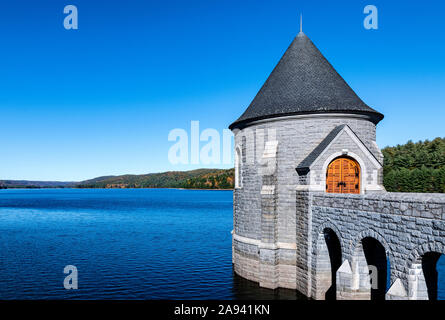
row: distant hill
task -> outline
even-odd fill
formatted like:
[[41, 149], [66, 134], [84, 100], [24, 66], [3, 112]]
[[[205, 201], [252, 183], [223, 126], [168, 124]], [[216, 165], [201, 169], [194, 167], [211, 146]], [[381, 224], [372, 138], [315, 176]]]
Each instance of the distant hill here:
[[432, 141], [427, 140], [414, 143], [410, 141], [403, 145], [399, 145], [382, 149], [384, 156], [384, 185], [388, 192], [411, 192], [434, 193], [445, 193], [445, 138], [437, 138]]
[[203, 189], [232, 189], [234, 185], [234, 169], [198, 169], [190, 171], [173, 171], [161, 173], [155, 173], [139, 175], [104, 176], [80, 182], [35, 181], [17, 180], [0, 180], [0, 189], [11, 188], [180, 188]]
[[232, 189], [234, 182], [234, 169], [198, 169], [190, 171], [173, 171], [161, 173], [154, 173], [142, 175], [126, 175], [101, 177], [76, 183], [76, 187], [81, 188], [182, 188], [205, 189]]
[[[405, 144], [382, 149], [384, 156], [384, 185], [388, 192], [412, 192], [435, 193], [445, 193], [445, 138], [437, 138], [432, 141], [420, 141], [416, 143], [409, 141]], [[0, 188], [63, 188], [67, 187], [76, 188], [176, 188], [199, 189], [234, 189], [234, 168], [231, 169], [200, 169], [189, 171], [175, 171], [137, 175], [104, 176], [80, 182], [57, 182], [13, 180], [0, 180]]]
[[[435, 193], [445, 193], [445, 138], [437, 138], [432, 141], [427, 140], [414, 143], [410, 141], [403, 145], [381, 149], [384, 155], [384, 185], [388, 192], [412, 192]], [[98, 188], [169, 188], [224, 189], [232, 189], [234, 184], [234, 169], [225, 170], [217, 169], [199, 169], [191, 171], [158, 173], [143, 175], [128, 175], [98, 178], [78, 183], [77, 187]]]
[[11, 188], [53, 188], [72, 187], [77, 183], [75, 182], [71, 182], [49, 181], [37, 181], [17, 180], [0, 180], [0, 189]]

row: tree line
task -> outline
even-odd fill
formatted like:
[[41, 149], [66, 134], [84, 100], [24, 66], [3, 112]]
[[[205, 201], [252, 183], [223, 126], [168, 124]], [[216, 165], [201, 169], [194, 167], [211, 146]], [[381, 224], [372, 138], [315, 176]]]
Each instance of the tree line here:
[[398, 145], [394, 147], [387, 147], [382, 150], [384, 157], [384, 185], [387, 191], [392, 192], [411, 192], [434, 193], [445, 193], [445, 138], [437, 138], [431, 141], [427, 140], [414, 143], [410, 141], [403, 145]]

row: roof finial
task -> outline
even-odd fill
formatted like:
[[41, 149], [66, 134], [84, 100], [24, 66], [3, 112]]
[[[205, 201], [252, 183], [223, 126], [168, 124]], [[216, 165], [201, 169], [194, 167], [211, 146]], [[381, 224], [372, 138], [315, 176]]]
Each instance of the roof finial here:
[[302, 31], [303, 29], [303, 23], [302, 14], [300, 14], [300, 33], [304, 32]]

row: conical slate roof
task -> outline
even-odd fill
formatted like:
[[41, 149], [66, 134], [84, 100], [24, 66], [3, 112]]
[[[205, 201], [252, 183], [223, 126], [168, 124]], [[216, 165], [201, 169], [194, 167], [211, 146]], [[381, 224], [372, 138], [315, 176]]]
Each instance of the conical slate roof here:
[[283, 116], [317, 113], [333, 113], [364, 114], [370, 116], [371, 120], [376, 124], [383, 119], [383, 115], [366, 105], [355, 93], [304, 33], [300, 32], [291, 44], [265, 83], [247, 109], [240, 118], [230, 125], [230, 129], [243, 126], [252, 121]]

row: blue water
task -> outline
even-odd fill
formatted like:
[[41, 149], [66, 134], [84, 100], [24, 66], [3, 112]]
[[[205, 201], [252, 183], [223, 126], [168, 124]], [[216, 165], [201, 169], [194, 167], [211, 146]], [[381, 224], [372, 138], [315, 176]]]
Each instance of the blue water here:
[[[288, 290], [275, 291], [260, 289], [257, 285], [233, 275], [231, 260], [231, 234], [233, 219], [232, 207], [233, 195], [231, 191], [204, 191], [157, 189], [110, 189], [106, 190], [58, 189], [36, 190], [0, 190], [0, 299], [223, 299], [246, 298], [295, 298], [295, 294]], [[75, 265], [78, 271], [78, 290], [65, 290], [63, 284], [65, 276], [63, 270], [66, 265]]]
[[[233, 196], [232, 191], [205, 191], [158, 189], [43, 189], [39, 190], [0, 190], [0, 299], [245, 299], [294, 299], [302, 297], [291, 290], [269, 290], [234, 275], [231, 262], [231, 233], [233, 222], [232, 204]], [[68, 264], [78, 267], [79, 290], [65, 290], [63, 284], [65, 276], [63, 270]], [[438, 263], [439, 277], [439, 298], [445, 299], [445, 259], [441, 258]]]

